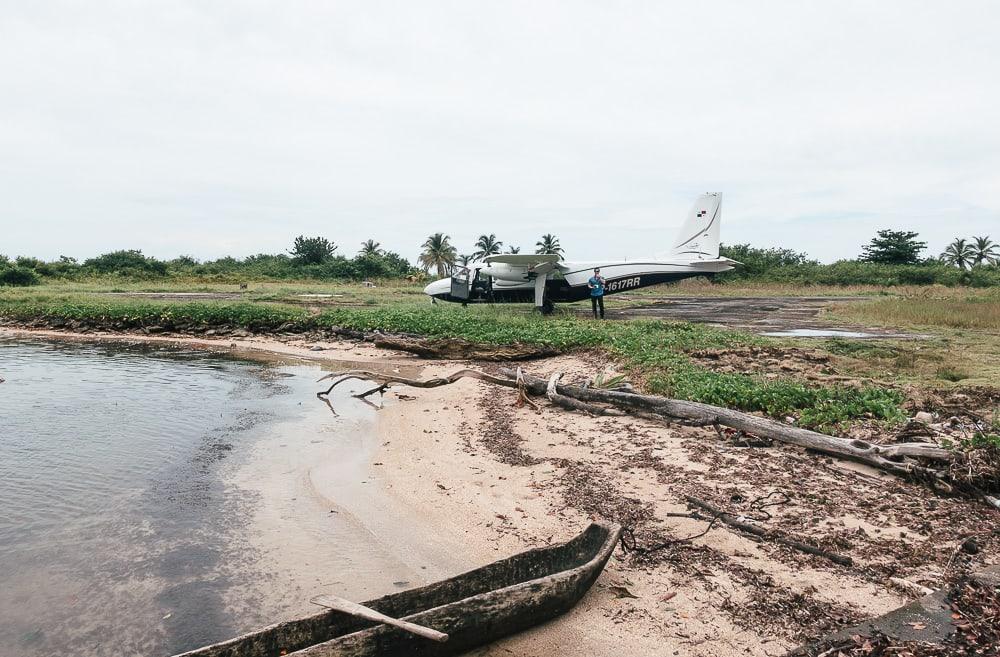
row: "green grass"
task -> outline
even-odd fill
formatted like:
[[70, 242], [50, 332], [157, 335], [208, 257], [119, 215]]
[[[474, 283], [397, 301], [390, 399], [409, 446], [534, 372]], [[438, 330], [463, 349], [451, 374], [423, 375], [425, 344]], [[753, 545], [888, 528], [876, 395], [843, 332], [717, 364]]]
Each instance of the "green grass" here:
[[1000, 331], [1000, 292], [991, 289], [988, 293], [957, 298], [924, 297], [890, 298], [847, 305], [837, 309], [836, 314], [842, 317], [872, 323], [895, 326], [942, 327]]
[[453, 337], [481, 343], [508, 344], [517, 342], [545, 345], [561, 349], [601, 349], [623, 365], [649, 392], [766, 414], [777, 417], [796, 416], [799, 425], [831, 430], [844, 428], [851, 420], [866, 419], [896, 421], [902, 418], [899, 393], [876, 387], [817, 386], [789, 379], [769, 379], [752, 375], [717, 373], [694, 364], [687, 356], [688, 351], [729, 348], [767, 342], [766, 338], [694, 324], [639, 320], [616, 322], [598, 322], [579, 318], [568, 312], [545, 318], [504, 307], [478, 307], [434, 306], [409, 302], [314, 309], [269, 302], [185, 301], [181, 302], [120, 298], [84, 294], [22, 291], [0, 293], [0, 317], [25, 322], [41, 319], [51, 323], [75, 321], [124, 330], [155, 326], [184, 330], [225, 326], [261, 332], [306, 330], [334, 326], [359, 330], [410, 333], [433, 337]]
[[903, 352], [900, 348], [892, 345], [884, 344], [875, 340], [849, 340], [841, 338], [835, 338], [825, 341], [824, 346], [825, 350], [833, 354], [864, 359], [878, 359], [897, 358]]

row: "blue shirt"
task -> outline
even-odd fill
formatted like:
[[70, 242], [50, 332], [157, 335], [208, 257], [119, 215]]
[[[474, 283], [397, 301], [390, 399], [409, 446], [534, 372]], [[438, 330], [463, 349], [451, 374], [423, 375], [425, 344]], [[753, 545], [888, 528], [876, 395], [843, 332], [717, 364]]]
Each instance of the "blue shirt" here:
[[599, 297], [604, 295], [604, 279], [596, 276], [589, 278], [588, 285], [592, 286], [590, 290], [590, 295], [593, 297]]

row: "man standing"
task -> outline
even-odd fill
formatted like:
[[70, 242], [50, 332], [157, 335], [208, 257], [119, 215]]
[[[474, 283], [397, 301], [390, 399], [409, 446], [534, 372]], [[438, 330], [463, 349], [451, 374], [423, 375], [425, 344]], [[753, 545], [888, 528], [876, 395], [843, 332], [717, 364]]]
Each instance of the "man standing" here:
[[598, 307], [600, 310], [600, 318], [604, 319], [604, 305], [603, 300], [605, 284], [605, 280], [600, 274], [600, 268], [595, 268], [593, 277], [588, 280], [588, 287], [590, 291], [593, 312], [596, 320], [598, 316]]

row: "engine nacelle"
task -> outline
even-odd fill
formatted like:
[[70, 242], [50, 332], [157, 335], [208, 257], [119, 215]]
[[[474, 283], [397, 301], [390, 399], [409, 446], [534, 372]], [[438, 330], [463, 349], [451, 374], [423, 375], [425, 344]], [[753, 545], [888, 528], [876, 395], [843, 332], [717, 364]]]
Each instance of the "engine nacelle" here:
[[480, 273], [491, 277], [498, 280], [517, 282], [530, 281], [533, 277], [529, 275], [528, 267], [512, 265], [505, 263], [488, 263], [480, 268]]

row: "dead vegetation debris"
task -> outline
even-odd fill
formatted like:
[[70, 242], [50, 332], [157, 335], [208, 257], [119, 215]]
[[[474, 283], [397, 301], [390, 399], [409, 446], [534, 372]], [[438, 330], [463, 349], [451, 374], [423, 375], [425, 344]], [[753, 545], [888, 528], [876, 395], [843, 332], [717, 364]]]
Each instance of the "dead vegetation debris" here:
[[[863, 616], [858, 609], [849, 604], [829, 602], [816, 597], [817, 589], [811, 586], [798, 592], [776, 583], [772, 577], [763, 571], [731, 563], [726, 573], [739, 583], [743, 592], [740, 600], [725, 594], [719, 606], [741, 627], [774, 636], [780, 636], [795, 640], [804, 640], [823, 635], [862, 620]], [[721, 587], [714, 585], [715, 590], [719, 591]]]
[[563, 469], [562, 473], [557, 479], [562, 489], [563, 498], [566, 505], [580, 510], [593, 517], [599, 517], [614, 521], [625, 527], [633, 527], [640, 526], [650, 521], [653, 517], [652, 505], [635, 498], [622, 495], [620, 488], [615, 485], [613, 480], [597, 469], [583, 462], [564, 459], [552, 459], [549, 461]]
[[[658, 425], [631, 418], [595, 419], [591, 430], [566, 422], [565, 413], [543, 414], [552, 443], [585, 448], [589, 457], [559, 458], [529, 452], [516, 429], [517, 412], [512, 408], [510, 396], [485, 388], [479, 402], [485, 417], [476, 441], [503, 463], [527, 466], [548, 462], [558, 471], [538, 486], [559, 493], [563, 510], [574, 509], [591, 516], [613, 520], [627, 527], [633, 550], [619, 558], [624, 568], [639, 571], [668, 570], [676, 585], [688, 584], [718, 595], [717, 607], [736, 624], [760, 635], [800, 641], [819, 636], [861, 620], [865, 613], [824, 592], [778, 583], [767, 572], [746, 566], [747, 553], [726, 554], [698, 539], [699, 533], [735, 531], [703, 515], [678, 527], [668, 516], [688, 514], [662, 511], [664, 495], [682, 505], [685, 495], [699, 497], [750, 523], [792, 535], [824, 550], [849, 554], [855, 563], [848, 572], [822, 558], [740, 533], [771, 559], [798, 568], [837, 570], [852, 579], [890, 589], [889, 577], [901, 577], [932, 586], [955, 567], [957, 549], [973, 535], [978, 552], [960, 556], [971, 564], [984, 565], [995, 561], [1000, 542], [1000, 513], [962, 498], [937, 495], [916, 483], [881, 475], [878, 471], [780, 444], [767, 445], [747, 436], [721, 435], [711, 427], [672, 426], [667, 436]], [[934, 442], [966, 425], [947, 422], [930, 424]], [[654, 496], [630, 483], [652, 479], [662, 484]], [[663, 547], [654, 551], [633, 548]]]
[[823, 378], [837, 375], [830, 355], [816, 350], [770, 345], [753, 345], [732, 348], [695, 350], [688, 352], [688, 356], [699, 365], [716, 372], [725, 373], [754, 374], [772, 377], [783, 376], [817, 377]]
[[523, 447], [524, 440], [514, 427], [515, 414], [508, 398], [500, 391], [493, 389], [486, 389], [479, 397], [478, 406], [482, 411], [483, 419], [479, 427], [479, 444], [504, 464], [518, 466], [527, 466], [536, 464], [540, 461], [528, 454]]

